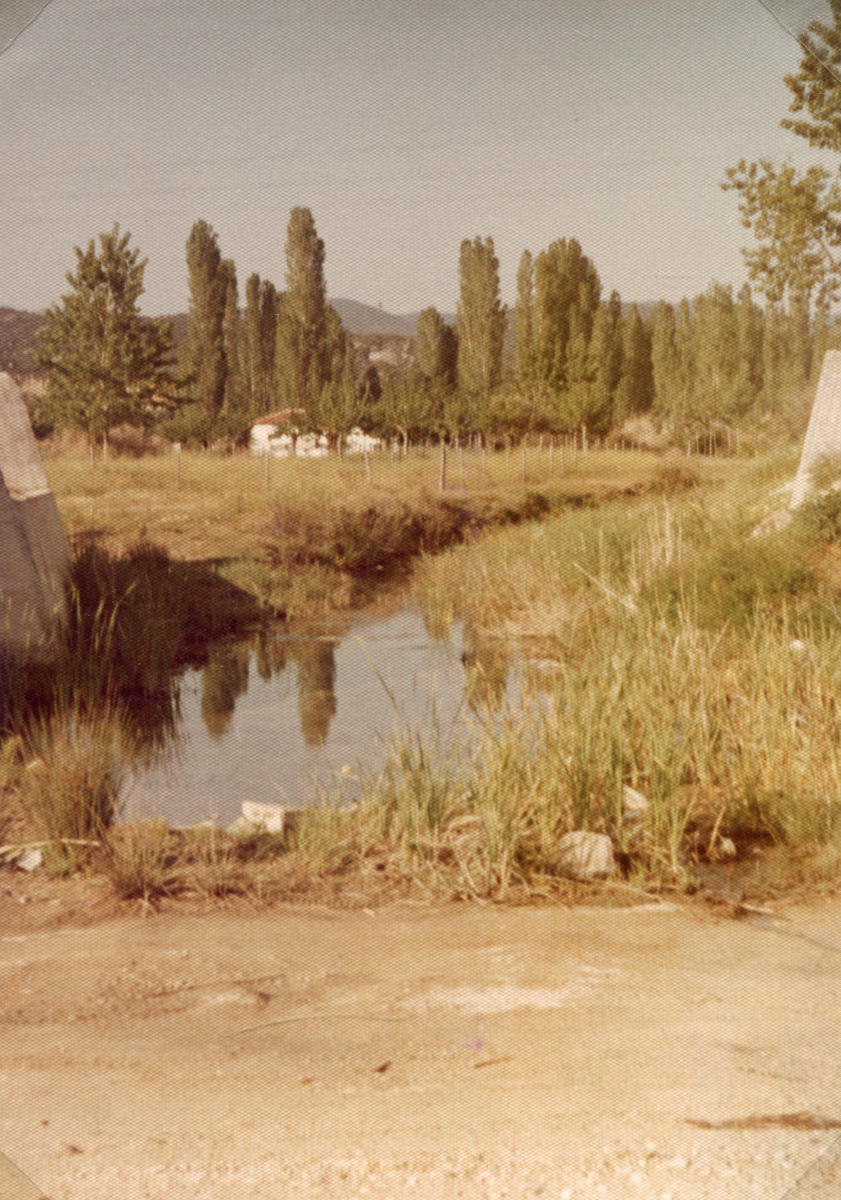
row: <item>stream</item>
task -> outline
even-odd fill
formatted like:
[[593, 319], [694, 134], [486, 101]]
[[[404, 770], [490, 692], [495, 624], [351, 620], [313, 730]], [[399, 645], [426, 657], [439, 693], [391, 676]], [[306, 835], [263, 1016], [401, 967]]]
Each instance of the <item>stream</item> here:
[[461, 621], [455, 620], [445, 638], [432, 637], [419, 610], [409, 605], [387, 615], [362, 613], [321, 629], [293, 632], [281, 627], [241, 640], [215, 643], [203, 668], [186, 670], [177, 682], [180, 712], [173, 743], [163, 761], [132, 769], [122, 788], [123, 819], [161, 817], [174, 826], [186, 826], [214, 817], [225, 827], [239, 817], [243, 800], [297, 807], [310, 805], [326, 794], [352, 800], [361, 793], [362, 781], [377, 777], [395, 736], [408, 731], [435, 732], [446, 747], [462, 715], [472, 707], [498, 707], [506, 692], [518, 691], [519, 661], [496, 639], [480, 639]]

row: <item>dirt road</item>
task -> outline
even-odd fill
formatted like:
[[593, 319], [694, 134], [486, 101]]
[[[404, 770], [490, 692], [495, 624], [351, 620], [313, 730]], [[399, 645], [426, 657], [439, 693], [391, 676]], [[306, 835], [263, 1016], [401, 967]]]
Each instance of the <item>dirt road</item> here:
[[89, 1200], [411, 1197], [670, 1198], [824, 1196], [802, 1173], [824, 1152], [822, 1177], [835, 1179], [835, 1140], [841, 1132], [841, 900], [781, 909], [778, 918], [729, 919], [697, 906], [653, 905], [635, 909], [394, 905], [369, 912], [284, 907], [258, 913], [222, 911], [113, 917], [84, 927], [2, 929], [0, 936], [0, 1149], [38, 1188], [0, 1162], [0, 1200], [39, 1195]]

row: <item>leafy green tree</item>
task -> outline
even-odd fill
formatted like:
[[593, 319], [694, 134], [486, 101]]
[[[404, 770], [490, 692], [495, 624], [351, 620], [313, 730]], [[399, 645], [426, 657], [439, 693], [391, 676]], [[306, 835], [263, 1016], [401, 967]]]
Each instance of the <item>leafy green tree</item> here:
[[199, 220], [193, 226], [187, 242], [188, 283], [190, 292], [187, 337], [183, 350], [184, 382], [187, 392], [202, 410], [206, 421], [211, 423], [222, 409], [225, 399], [227, 369], [224, 329], [226, 298], [229, 280], [227, 268], [223, 268], [217, 235], [207, 222]]
[[[260, 415], [266, 411], [263, 405], [262, 385], [263, 381], [263, 351], [261, 317], [261, 283], [259, 274], [252, 272], [246, 283], [246, 301], [244, 318], [242, 363], [243, 385], [247, 398], [248, 409], [252, 416]], [[274, 328], [272, 334], [272, 345], [274, 342]]]
[[731, 288], [714, 282], [707, 291], [694, 300], [692, 319], [695, 356], [696, 388], [693, 403], [692, 416], [703, 424], [727, 418], [732, 407], [734, 390], [739, 366], [738, 332]]
[[272, 410], [275, 392], [275, 362], [280, 296], [274, 284], [265, 279], [260, 288], [259, 309], [260, 365], [259, 386], [260, 412], [264, 413]]
[[590, 340], [582, 359], [583, 334], [579, 333], [569, 349], [567, 366], [568, 390], [561, 398], [567, 428], [579, 428], [583, 426], [592, 434], [605, 434], [613, 419], [616, 394], [622, 376], [623, 354], [621, 303], [618, 293], [613, 292], [608, 303], [599, 305], [593, 321]]
[[375, 426], [384, 434], [398, 434], [405, 454], [411, 441], [441, 428], [444, 423], [442, 396], [422, 378], [411, 373], [399, 374], [389, 372], [381, 379], [381, 392], [377, 407]]
[[493, 239], [476, 237], [472, 242], [466, 238], [461, 244], [459, 263], [460, 297], [457, 308], [458, 361], [457, 366], [459, 386], [466, 392], [481, 397], [485, 404], [501, 379], [503, 342], [506, 322], [506, 310], [500, 299], [499, 262], [495, 255]]
[[[727, 171], [723, 189], [737, 191], [744, 226], [752, 229], [759, 247], [743, 250], [751, 278], [772, 304], [780, 303], [786, 296], [812, 296], [820, 305], [840, 299], [841, 288], [841, 175], [816, 165], [800, 173], [790, 162], [778, 167], [765, 158], [749, 164], [744, 160]], [[799, 38], [805, 52], [796, 73], [783, 79], [793, 97], [789, 110], [797, 119], [783, 118], [782, 127], [805, 139], [814, 148], [841, 154], [841, 0], [829, 0], [832, 17], [830, 26], [816, 19]]]
[[[533, 322], [535, 370], [539, 379], [551, 388], [562, 391], [580, 376], [581, 348], [589, 345], [593, 324], [600, 300], [601, 284], [594, 265], [583, 253], [576, 239], [559, 239], [539, 254], [534, 263], [535, 296]], [[575, 346], [575, 365], [570, 361]]]
[[99, 250], [92, 239], [84, 251], [76, 246], [76, 270], [65, 275], [71, 290], [46, 311], [46, 322], [38, 334], [35, 362], [47, 373], [46, 405], [57, 424], [83, 429], [94, 440], [105, 436], [110, 428], [125, 421], [143, 421], [153, 399], [171, 396], [170, 362], [172, 345], [170, 326], [163, 320], [147, 321], [140, 316], [137, 303], [144, 290], [143, 277], [148, 259], [140, 259], [138, 248], [129, 248], [130, 233], [121, 234], [117, 223], [110, 233], [99, 234]]
[[279, 296], [273, 284], [269, 280], [261, 281], [258, 273], [253, 273], [246, 283], [246, 302], [243, 331], [243, 342], [241, 358], [243, 379], [242, 386], [247, 398], [248, 411], [252, 417], [268, 413], [272, 409], [275, 389], [275, 359], [279, 304]]
[[318, 408], [319, 428], [338, 444], [340, 454], [344, 438], [354, 427], [360, 423], [376, 402], [375, 392], [380, 386], [375, 367], [370, 369], [373, 373], [364, 379], [361, 387], [357, 386], [353, 349], [343, 330], [337, 311], [329, 305], [329, 315], [334, 328], [334, 339], [333, 359], [330, 376], [323, 386]]

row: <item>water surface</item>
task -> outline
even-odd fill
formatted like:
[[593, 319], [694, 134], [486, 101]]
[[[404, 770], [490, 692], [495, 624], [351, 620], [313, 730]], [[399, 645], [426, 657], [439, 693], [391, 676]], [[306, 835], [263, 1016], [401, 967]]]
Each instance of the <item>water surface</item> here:
[[469, 705], [500, 700], [511, 670], [507, 656], [496, 642], [481, 641], [463, 622], [455, 621], [445, 639], [432, 638], [416, 608], [407, 607], [385, 616], [357, 615], [342, 624], [302, 634], [278, 628], [240, 641], [223, 641], [211, 647], [206, 667], [186, 671], [180, 681], [180, 717], [175, 755], [171, 762], [133, 771], [123, 794], [125, 816], [161, 816], [174, 825], [187, 825], [215, 816], [225, 826], [238, 817], [244, 800], [293, 806], [309, 805], [326, 792], [335, 793], [340, 786], [349, 799], [360, 792], [360, 778], [373, 778], [384, 763], [390, 741], [400, 731], [436, 729], [447, 739]]

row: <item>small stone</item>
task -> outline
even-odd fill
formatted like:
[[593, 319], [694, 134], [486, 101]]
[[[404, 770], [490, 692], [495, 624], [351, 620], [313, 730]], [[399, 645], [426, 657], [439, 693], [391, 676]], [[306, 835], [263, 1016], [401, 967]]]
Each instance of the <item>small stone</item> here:
[[574, 831], [561, 838], [558, 847], [557, 864], [562, 873], [583, 881], [607, 878], [614, 873], [615, 865], [611, 840], [607, 835], [586, 831]]
[[623, 785], [623, 819], [626, 824], [633, 824], [644, 820], [649, 816], [651, 808], [650, 802], [644, 795], [627, 785]]
[[14, 865], [23, 871], [31, 872], [43, 864], [43, 856], [41, 850], [32, 847], [28, 847], [14, 859]]
[[719, 836], [710, 854], [710, 858], [714, 861], [731, 860], [737, 858], [737, 851], [734, 842], [728, 837]]

